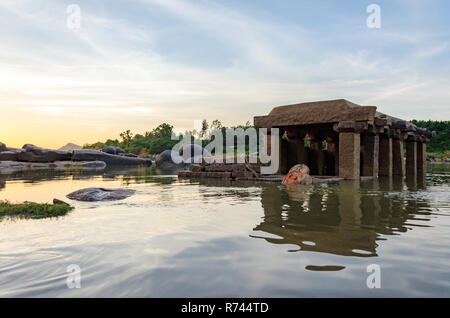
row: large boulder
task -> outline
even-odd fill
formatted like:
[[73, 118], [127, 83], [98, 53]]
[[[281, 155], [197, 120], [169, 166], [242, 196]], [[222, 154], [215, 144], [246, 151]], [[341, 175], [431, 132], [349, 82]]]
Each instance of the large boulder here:
[[72, 161], [101, 161], [105, 162], [109, 166], [151, 166], [152, 162], [148, 159], [137, 158], [114, 155], [99, 151], [90, 149], [85, 149], [81, 150], [74, 150], [72, 157]]
[[117, 189], [95, 188], [85, 188], [87, 189], [82, 189], [71, 193], [67, 195], [67, 199], [68, 198], [72, 200], [92, 202], [99, 201], [111, 201], [122, 200], [134, 194], [136, 190], [128, 189]]
[[184, 164], [185, 163], [198, 163], [200, 162], [202, 157], [211, 157], [211, 154], [205, 149], [199, 145], [195, 144], [190, 144], [183, 146], [183, 147], [180, 152], [181, 157], [182, 156]]
[[23, 151], [19, 152], [18, 161], [31, 162], [47, 162], [62, 161], [66, 161], [71, 160], [72, 153], [68, 151], [47, 149], [38, 147], [30, 144], [23, 145]]
[[0, 152], [0, 161], [18, 161], [19, 159], [19, 153], [24, 152], [21, 150], [8, 150]]
[[184, 165], [182, 161], [182, 157], [177, 152], [170, 150], [166, 150], [157, 156], [157, 157], [155, 161], [157, 167], [164, 169], [170, 169], [179, 167], [183, 167]]
[[6, 151], [7, 149], [6, 145], [4, 143], [0, 142], [0, 152]]
[[114, 147], [110, 146], [111, 147], [104, 147], [101, 151], [106, 153], [116, 155], [120, 154], [124, 154], [125, 152], [122, 148], [118, 147]]

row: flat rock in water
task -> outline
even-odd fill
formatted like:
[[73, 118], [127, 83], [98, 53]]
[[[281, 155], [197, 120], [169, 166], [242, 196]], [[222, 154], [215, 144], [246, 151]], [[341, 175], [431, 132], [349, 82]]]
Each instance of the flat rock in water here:
[[[12, 160], [4, 161], [0, 160], [0, 174], [9, 174], [20, 171], [50, 170], [65, 171], [75, 171], [84, 170], [88, 171], [95, 170], [103, 170], [106, 168], [106, 164], [101, 161], [78, 162], [68, 161], [57, 161], [52, 163], [20, 162]], [[7, 159], [10, 158], [4, 156], [9, 155], [9, 151], [0, 153], [0, 159]]]
[[67, 198], [74, 200], [81, 201], [93, 202], [98, 201], [111, 201], [122, 200], [134, 194], [136, 190], [128, 189], [118, 189], [96, 188], [87, 188], [85, 189], [78, 190], [67, 195]]

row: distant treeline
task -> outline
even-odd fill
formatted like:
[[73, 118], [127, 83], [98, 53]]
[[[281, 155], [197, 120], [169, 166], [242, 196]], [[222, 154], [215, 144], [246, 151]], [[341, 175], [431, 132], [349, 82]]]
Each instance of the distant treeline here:
[[[84, 148], [97, 149], [101, 149], [108, 146], [113, 146], [122, 148], [129, 153], [144, 156], [151, 154], [158, 154], [165, 150], [173, 148], [179, 141], [171, 139], [173, 130], [173, 126], [164, 122], [152, 130], [143, 134], [133, 134], [129, 129], [120, 134], [120, 139], [108, 139], [107, 141], [84, 145]], [[442, 153], [450, 150], [450, 121], [434, 121], [412, 120], [411, 122], [422, 128], [426, 128], [431, 131], [436, 131], [437, 136], [431, 139], [430, 143], [427, 144], [427, 152]], [[224, 151], [225, 149], [225, 133], [226, 129], [219, 120], [215, 120], [210, 124], [204, 119], [200, 131], [192, 131], [191, 133], [201, 139], [204, 146], [210, 142], [211, 140], [207, 132], [210, 130], [221, 130], [224, 138]], [[246, 129], [253, 126], [248, 121], [245, 125], [241, 125], [229, 128], [239, 128]]]
[[437, 136], [431, 139], [431, 141], [427, 145], [427, 151], [437, 153], [443, 153], [450, 150], [450, 121], [435, 121], [427, 120], [429, 121], [419, 120], [412, 120], [411, 122], [418, 126], [418, 127], [425, 128], [431, 131], [436, 131]]
[[[127, 152], [142, 156], [145, 156], [151, 154], [158, 154], [165, 150], [173, 148], [178, 142], [178, 140], [172, 140], [171, 138], [173, 130], [173, 126], [164, 122], [152, 130], [143, 134], [133, 134], [129, 129], [120, 134], [120, 139], [109, 139], [104, 142], [97, 142], [93, 144], [85, 144], [83, 148], [96, 149], [100, 149], [111, 146], [123, 148]], [[205, 120], [203, 120], [201, 130], [199, 131], [192, 131], [191, 133], [201, 139], [204, 146], [211, 141], [207, 133], [209, 130], [220, 130], [225, 138], [226, 129], [219, 120], [215, 120], [210, 124]], [[252, 126], [247, 122], [246, 124], [230, 128], [243, 128], [244, 130]]]

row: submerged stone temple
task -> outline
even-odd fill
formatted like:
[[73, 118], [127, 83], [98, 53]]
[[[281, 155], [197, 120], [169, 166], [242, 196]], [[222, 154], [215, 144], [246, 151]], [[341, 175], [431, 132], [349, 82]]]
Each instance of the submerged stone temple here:
[[358, 179], [362, 177], [417, 175], [426, 171], [426, 144], [433, 135], [433, 132], [418, 127], [410, 122], [378, 112], [376, 106], [361, 106], [350, 102], [344, 99], [336, 100], [312, 102], [275, 107], [267, 116], [254, 116], [254, 127], [268, 129], [267, 144], [269, 154], [271, 142], [270, 128], [279, 128], [280, 132], [278, 137], [280, 146], [279, 157], [279, 174], [286, 174], [294, 164], [305, 164], [310, 167], [311, 175], [326, 176], [338, 176], [345, 179]]

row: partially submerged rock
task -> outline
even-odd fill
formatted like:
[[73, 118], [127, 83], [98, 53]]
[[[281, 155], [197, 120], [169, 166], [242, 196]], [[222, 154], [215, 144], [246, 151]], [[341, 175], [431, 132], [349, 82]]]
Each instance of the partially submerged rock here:
[[[106, 164], [104, 162], [100, 161], [82, 162], [64, 161], [48, 163], [21, 162], [16, 161], [0, 161], [0, 174], [9, 174], [22, 171], [45, 170], [67, 171], [76, 170], [103, 170], [106, 168]], [[0, 153], [0, 154], [1, 155], [6, 152]]]
[[155, 160], [156, 166], [160, 168], [165, 169], [183, 168], [193, 163], [199, 163], [203, 157], [210, 157], [211, 155], [207, 150], [203, 148], [199, 145], [193, 144], [186, 145], [178, 152], [171, 150], [166, 150], [159, 154]]
[[109, 166], [151, 166], [152, 162], [148, 159], [136, 158], [109, 154], [101, 151], [89, 149], [84, 149], [82, 150], [76, 150], [73, 152], [72, 159], [74, 161], [101, 161], [105, 162]]
[[74, 200], [81, 201], [93, 202], [100, 201], [111, 201], [122, 200], [134, 194], [136, 190], [128, 189], [118, 189], [96, 188], [87, 188], [85, 189], [78, 190], [67, 195], [67, 198]]
[[190, 145], [186, 145], [181, 149], [180, 154], [180, 156], [182, 156], [184, 163], [199, 163], [203, 157], [211, 157], [211, 154], [205, 149], [199, 145], [195, 144], [188, 144]]
[[164, 169], [182, 168], [184, 165], [182, 157], [176, 152], [171, 150], [166, 150], [159, 154], [155, 161], [157, 167]]
[[0, 142], [0, 152], [6, 151], [7, 149], [6, 145], [4, 143]]

